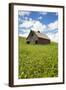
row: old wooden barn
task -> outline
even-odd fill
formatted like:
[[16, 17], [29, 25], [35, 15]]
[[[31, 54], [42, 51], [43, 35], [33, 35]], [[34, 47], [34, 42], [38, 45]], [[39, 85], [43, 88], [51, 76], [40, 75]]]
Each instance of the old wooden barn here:
[[47, 35], [40, 33], [40, 31], [36, 31], [38, 32], [31, 30], [26, 40], [27, 40], [27, 43], [31, 43], [40, 44], [49, 44], [50, 42], [50, 40]]

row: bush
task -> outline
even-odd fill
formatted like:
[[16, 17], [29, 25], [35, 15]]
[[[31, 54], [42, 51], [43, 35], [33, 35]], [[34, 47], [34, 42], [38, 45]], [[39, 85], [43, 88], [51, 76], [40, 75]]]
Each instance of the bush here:
[[27, 44], [31, 43], [29, 42], [31, 41], [27, 41]]

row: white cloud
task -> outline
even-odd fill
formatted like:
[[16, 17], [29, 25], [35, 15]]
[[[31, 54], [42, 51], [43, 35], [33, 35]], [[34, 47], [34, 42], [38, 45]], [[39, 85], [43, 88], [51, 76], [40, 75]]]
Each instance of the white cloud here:
[[24, 17], [25, 20], [28, 20], [28, 17]]
[[31, 18], [28, 19], [33, 22], [34, 20]]
[[50, 39], [50, 40], [58, 43], [58, 33], [53, 33], [55, 34], [51, 33], [47, 33], [47, 35]]
[[[21, 37], [27, 37], [29, 34], [30, 31], [29, 29], [22, 29], [22, 31], [24, 31], [23, 33], [22, 32], [19, 33], [19, 36], [21, 36]], [[21, 30], [20, 31], [21, 31]]]
[[54, 21], [54, 22], [49, 24], [48, 27], [49, 31], [50, 30], [58, 29], [58, 21]]
[[40, 14], [45, 15], [47, 15], [47, 12], [40, 12]]
[[27, 38], [28, 37], [28, 33], [23, 33], [25, 34], [19, 34], [20, 37], [26, 37]]
[[40, 20], [43, 18], [41, 16], [37, 18]]
[[27, 16], [31, 15], [30, 14], [30, 12], [28, 11], [19, 11], [19, 15], [22, 16], [26, 15]]
[[29, 28], [35, 23], [33, 21], [29, 20], [24, 20], [24, 22], [18, 26], [21, 28]]
[[22, 21], [19, 17], [18, 20], [20, 23]]
[[39, 21], [35, 21], [34, 25], [32, 26], [32, 30], [39, 31], [41, 32], [42, 31], [46, 28], [46, 25], [43, 24]]
[[[53, 34], [53, 30], [55, 32], [54, 30], [58, 31], [58, 21], [55, 21], [49, 24], [48, 25], [47, 29], [48, 31], [47, 33], [48, 37], [52, 40], [50, 41], [58, 42], [58, 32], [54, 33]], [[49, 32], [50, 31], [52, 32]]]
[[24, 22], [18, 26], [20, 27], [18, 28], [24, 28], [28, 29], [29, 28], [33, 30], [38, 31], [39, 29], [40, 32], [44, 30], [46, 27], [47, 26], [43, 24], [39, 21], [35, 20], [32, 20], [31, 18], [28, 20], [24, 20]]
[[[24, 22], [23, 23], [19, 25], [20, 31], [22, 27], [22, 29], [25, 33], [24, 32], [22, 36], [26, 37], [29, 33], [30, 31], [31, 30], [39, 31], [42, 32], [46, 27], [47, 26], [43, 24], [39, 21], [35, 20], [32, 20], [31, 18], [28, 20], [24, 20]], [[26, 29], [23, 29], [24, 28]], [[21, 35], [20, 34], [20, 36], [21, 36]]]

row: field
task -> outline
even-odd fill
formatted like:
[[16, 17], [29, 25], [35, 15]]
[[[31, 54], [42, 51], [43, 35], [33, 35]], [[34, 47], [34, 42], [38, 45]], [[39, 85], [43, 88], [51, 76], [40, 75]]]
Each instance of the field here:
[[19, 63], [18, 61], [19, 69], [19, 74], [18, 75], [19, 79], [34, 78], [38, 78], [53, 77], [57, 77], [58, 75], [58, 44], [53, 42], [50, 43], [52, 44], [44, 45], [32, 44], [28, 44], [26, 43], [26, 39], [24, 38], [19, 37]]

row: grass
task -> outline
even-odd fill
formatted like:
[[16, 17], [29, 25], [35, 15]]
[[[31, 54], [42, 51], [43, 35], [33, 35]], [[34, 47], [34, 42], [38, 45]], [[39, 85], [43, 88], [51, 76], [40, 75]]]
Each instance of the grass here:
[[37, 78], [52, 77], [57, 77], [58, 75], [58, 44], [53, 42], [50, 43], [52, 44], [44, 45], [32, 44], [28, 44], [26, 43], [26, 39], [24, 38], [19, 37], [19, 74], [18, 75], [19, 79], [33, 78]]

